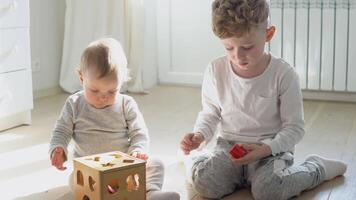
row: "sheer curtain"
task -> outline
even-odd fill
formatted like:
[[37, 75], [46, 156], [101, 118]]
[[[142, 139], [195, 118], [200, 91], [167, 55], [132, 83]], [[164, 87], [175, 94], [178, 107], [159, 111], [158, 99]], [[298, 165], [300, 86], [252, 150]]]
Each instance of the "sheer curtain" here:
[[99, 38], [106, 37], [112, 37], [120, 41], [124, 48], [128, 61], [128, 66], [130, 70], [131, 79], [126, 89], [131, 92], [143, 92], [142, 77], [142, 67], [144, 54], [142, 46], [145, 44], [144, 27], [144, 8], [142, 0], [66, 0], [65, 28], [62, 57], [60, 76], [60, 86], [66, 91], [72, 93], [81, 89], [80, 83], [76, 71], [79, 65], [81, 53], [90, 42]]

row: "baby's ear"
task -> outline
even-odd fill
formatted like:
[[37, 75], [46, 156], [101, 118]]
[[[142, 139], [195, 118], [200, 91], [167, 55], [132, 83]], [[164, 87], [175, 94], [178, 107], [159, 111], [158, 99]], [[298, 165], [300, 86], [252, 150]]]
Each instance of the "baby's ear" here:
[[269, 26], [271, 27], [267, 28], [266, 37], [266, 42], [270, 42], [273, 37], [276, 30], [275, 26]]
[[78, 73], [81, 85], [83, 85], [83, 73], [79, 70], [77, 71]]

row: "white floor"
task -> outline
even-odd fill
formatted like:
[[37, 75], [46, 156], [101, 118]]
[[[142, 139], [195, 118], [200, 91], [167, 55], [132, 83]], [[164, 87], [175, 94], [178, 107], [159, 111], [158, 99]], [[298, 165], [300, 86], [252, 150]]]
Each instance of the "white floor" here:
[[[67, 176], [71, 170], [71, 163], [66, 163], [69, 169], [64, 172], [60, 172], [50, 166], [47, 150], [52, 128], [63, 104], [68, 94], [62, 94], [36, 100], [33, 112], [33, 124], [29, 126], [23, 126], [5, 131], [0, 133], [0, 188], [1, 200], [15, 199], [20, 200], [65, 200], [73, 198], [67, 186]], [[356, 199], [356, 104], [310, 101], [305, 101], [304, 106], [307, 133], [301, 143], [297, 145], [296, 158], [296, 164], [300, 163], [308, 153], [317, 153], [327, 157], [341, 159], [348, 163], [349, 167], [345, 176], [325, 183], [313, 190], [302, 193], [297, 199], [338, 199], [349, 200]], [[181, 194], [182, 200], [189, 199], [196, 200], [201, 198], [192, 190], [186, 186], [183, 174], [184, 168], [178, 161], [177, 152], [179, 142], [184, 133], [191, 131], [197, 114], [200, 109], [200, 88], [164, 86], [159, 86], [152, 89], [150, 95], [133, 95], [142, 111], [149, 129], [151, 138], [151, 153], [161, 158], [166, 163], [166, 176], [164, 189], [177, 191]], [[249, 190], [245, 189], [223, 199], [252, 199]]]

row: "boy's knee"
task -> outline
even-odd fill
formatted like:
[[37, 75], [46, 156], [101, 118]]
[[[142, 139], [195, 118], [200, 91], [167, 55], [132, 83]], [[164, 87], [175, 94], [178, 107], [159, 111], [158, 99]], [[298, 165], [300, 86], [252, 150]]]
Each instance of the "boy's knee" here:
[[235, 190], [235, 186], [234, 181], [231, 180], [231, 174], [227, 173], [232, 170], [229, 165], [231, 163], [225, 163], [228, 158], [223, 152], [218, 152], [214, 157], [206, 156], [201, 156], [195, 159], [194, 163], [191, 168], [191, 176], [192, 184], [196, 191], [201, 195], [208, 198], [219, 199], [224, 196], [231, 193]]
[[218, 187], [220, 186], [209, 182], [204, 181], [205, 179], [200, 177], [196, 177], [193, 181], [193, 183], [192, 184], [194, 189], [202, 196], [206, 198], [216, 199], [220, 199], [222, 196], [226, 195], [223, 189]]
[[212, 171], [206, 168], [205, 169], [198, 165], [194, 165], [192, 169], [193, 171], [192, 176], [192, 184], [195, 190], [201, 195], [207, 198], [218, 199], [225, 195], [226, 195], [226, 189], [223, 188], [224, 183], [219, 183], [216, 181], [217, 179], [212, 172]]
[[284, 195], [282, 184], [278, 176], [277, 175], [273, 175], [269, 177], [266, 177], [254, 180], [254, 181], [251, 186], [251, 191], [254, 198], [254, 199], [259, 200], [282, 200], [287, 198]]

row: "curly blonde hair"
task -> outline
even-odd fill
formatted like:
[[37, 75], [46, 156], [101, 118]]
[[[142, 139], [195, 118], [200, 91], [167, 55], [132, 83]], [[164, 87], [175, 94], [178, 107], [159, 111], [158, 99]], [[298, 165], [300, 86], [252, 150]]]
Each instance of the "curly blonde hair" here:
[[236, 37], [240, 37], [250, 32], [251, 29], [260, 27], [263, 24], [267, 22], [269, 15], [269, 0], [215, 0], [212, 5], [212, 28], [215, 35], [220, 38], [223, 39], [236, 36]]
[[81, 73], [85, 73], [88, 70], [94, 68], [98, 74], [97, 78], [101, 78], [113, 73], [117, 74], [119, 78], [119, 82], [122, 83], [126, 82], [130, 79], [129, 74], [127, 67], [127, 60], [123, 49], [120, 43], [116, 40], [112, 38], [103, 38], [90, 43], [84, 51], [81, 57], [81, 61], [80, 66], [78, 71]]

